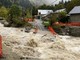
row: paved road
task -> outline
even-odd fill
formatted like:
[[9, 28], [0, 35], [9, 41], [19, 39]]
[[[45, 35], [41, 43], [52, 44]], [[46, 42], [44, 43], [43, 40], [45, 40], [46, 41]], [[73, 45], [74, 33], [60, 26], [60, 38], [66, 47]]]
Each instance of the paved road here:
[[35, 22], [34, 20], [33, 25], [37, 27], [38, 29], [43, 31], [47, 31], [47, 29], [43, 26], [42, 21], [43, 20], [35, 19]]

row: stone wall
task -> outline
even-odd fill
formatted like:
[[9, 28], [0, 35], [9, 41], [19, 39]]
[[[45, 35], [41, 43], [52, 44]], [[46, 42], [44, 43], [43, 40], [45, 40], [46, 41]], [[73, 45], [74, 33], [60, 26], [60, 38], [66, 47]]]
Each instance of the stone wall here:
[[70, 26], [69, 29], [69, 33], [70, 35], [80, 37], [80, 26]]

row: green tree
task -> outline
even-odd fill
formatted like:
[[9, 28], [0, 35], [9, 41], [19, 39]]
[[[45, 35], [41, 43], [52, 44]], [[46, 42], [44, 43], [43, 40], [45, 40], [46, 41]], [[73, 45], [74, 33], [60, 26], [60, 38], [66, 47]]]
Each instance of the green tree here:
[[8, 13], [8, 9], [3, 6], [0, 8], [0, 16], [4, 18], [6, 18]]
[[63, 11], [61, 12], [59, 12], [59, 16], [62, 16], [60, 17], [65, 16], [66, 16], [67, 13]]
[[33, 17], [35, 15], [37, 15], [38, 11], [38, 10], [34, 5], [32, 8], [32, 13]]
[[0, 3], [0, 9], [2, 7], [2, 3]]
[[80, 6], [80, 0], [71, 0], [71, 2], [67, 4], [66, 8], [67, 10], [67, 12], [69, 12], [76, 6]]
[[44, 4], [40, 6], [37, 8], [40, 9], [46, 10], [44, 9], [50, 10], [54, 10], [54, 6], [53, 5], [49, 6], [51, 5], [46, 5]]
[[54, 7], [54, 11], [55, 10], [63, 9], [64, 7], [64, 3], [59, 2], [61, 3], [55, 5]]
[[9, 15], [13, 17], [20, 17], [22, 13], [21, 8], [20, 7], [16, 5], [12, 5], [9, 11]]
[[59, 15], [58, 20], [59, 18], [59, 22], [63, 22], [64, 23], [68, 22], [68, 17], [66, 15], [67, 13], [63, 11], [64, 12], [60, 12]]
[[8, 15], [8, 19], [7, 19], [10, 25], [11, 27], [11, 25], [18, 26], [23, 25], [22, 20], [21, 22], [20, 18], [22, 14], [21, 12], [22, 12], [21, 8], [16, 5], [12, 5], [9, 11]]
[[38, 9], [47, 9], [47, 5], [44, 4], [40, 6], [39, 5]]
[[31, 18], [32, 16], [32, 10], [31, 9], [27, 9], [26, 12], [26, 18]]
[[50, 17], [50, 21], [49, 19], [51, 25], [54, 25], [52, 24], [58, 21], [57, 19], [57, 16], [54, 14], [53, 13]]

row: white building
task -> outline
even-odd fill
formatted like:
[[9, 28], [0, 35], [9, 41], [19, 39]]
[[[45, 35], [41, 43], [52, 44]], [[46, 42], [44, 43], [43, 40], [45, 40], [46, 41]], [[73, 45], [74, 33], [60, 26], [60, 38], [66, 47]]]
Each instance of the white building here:
[[66, 12], [66, 11], [65, 7], [64, 9], [60, 9], [55, 11], [55, 13], [64, 12], [62, 11]]
[[70, 21], [73, 22], [79, 22], [80, 24], [80, 6], [76, 6], [69, 12], [70, 16]]
[[38, 15], [45, 16], [51, 13], [53, 13], [53, 10], [38, 10]]

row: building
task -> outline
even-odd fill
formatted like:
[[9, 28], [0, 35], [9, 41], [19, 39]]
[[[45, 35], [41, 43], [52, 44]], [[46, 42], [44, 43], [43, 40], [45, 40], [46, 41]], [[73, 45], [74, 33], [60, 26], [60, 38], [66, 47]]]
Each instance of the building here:
[[55, 13], [63, 12], [67, 12], [66, 11], [65, 7], [64, 9], [60, 9], [55, 11]]
[[80, 22], [80, 6], [76, 6], [69, 12], [70, 18], [70, 22]]
[[[80, 38], [80, 6], [75, 6], [69, 13], [70, 17], [70, 21], [72, 24], [72, 26], [70, 26], [70, 35], [77, 36], [79, 36]], [[73, 27], [73, 25], [74, 25], [74, 26]]]
[[66, 9], [64, 8], [62, 9], [57, 10], [53, 13], [58, 17], [60, 12], [66, 12]]
[[38, 10], [38, 15], [41, 15], [42, 17], [48, 15], [48, 14], [53, 13], [53, 10]]

